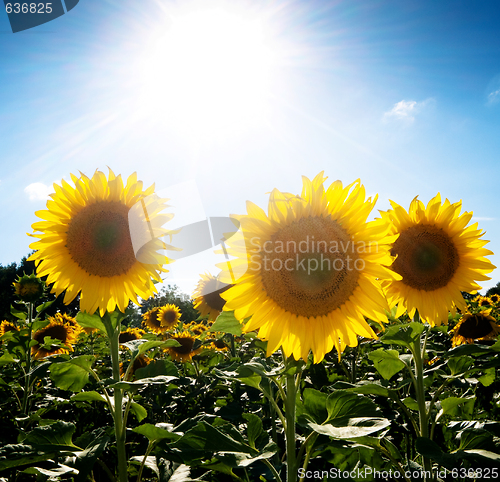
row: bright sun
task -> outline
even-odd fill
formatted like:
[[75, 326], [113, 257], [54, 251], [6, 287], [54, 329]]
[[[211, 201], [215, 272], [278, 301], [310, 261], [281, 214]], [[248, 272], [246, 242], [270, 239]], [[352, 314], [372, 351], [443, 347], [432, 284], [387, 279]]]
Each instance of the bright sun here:
[[190, 137], [206, 137], [223, 139], [237, 131], [243, 131], [264, 121], [277, 58], [277, 47], [273, 46], [267, 26], [263, 19], [252, 16], [250, 10], [243, 12], [220, 7], [207, 9], [199, 8], [171, 16], [169, 24], [158, 33], [152, 35], [152, 40], [147, 49], [148, 54], [141, 67], [143, 77], [140, 101], [141, 109], [146, 109], [150, 119], [169, 124]]

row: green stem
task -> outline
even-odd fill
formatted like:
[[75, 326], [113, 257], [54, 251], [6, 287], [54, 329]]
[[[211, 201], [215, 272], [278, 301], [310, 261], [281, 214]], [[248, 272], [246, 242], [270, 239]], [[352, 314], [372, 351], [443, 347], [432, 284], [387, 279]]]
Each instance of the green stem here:
[[140, 467], [139, 472], [138, 470], [137, 482], [141, 481], [143, 469], [145, 465], [147, 458], [152, 450], [155, 444], [155, 442], [150, 440], [145, 454]]
[[31, 361], [31, 349], [30, 344], [32, 340], [33, 309], [33, 303], [29, 302], [27, 306], [28, 310], [28, 327], [29, 331], [28, 340], [28, 345], [26, 355], [26, 375], [25, 386], [23, 396], [22, 407], [22, 413], [28, 415], [28, 403], [30, 388], [30, 383]]
[[262, 459], [262, 461], [270, 470], [275, 478], [276, 481], [281, 482], [282, 482], [282, 480], [279, 474], [273, 465], [266, 459]]
[[[119, 482], [127, 482], [127, 461], [125, 448], [126, 432], [126, 427], [124, 423], [123, 404], [123, 390], [119, 388], [114, 388], [114, 408], [112, 412], [114, 421], [118, 463], [118, 478]], [[120, 382], [119, 351], [119, 344], [120, 324], [119, 322], [109, 338], [112, 364], [113, 378], [115, 382]]]
[[296, 451], [296, 444], [295, 440], [296, 428], [295, 422], [296, 412], [296, 384], [294, 375], [287, 373], [286, 376], [286, 394], [285, 407], [286, 429], [285, 433], [286, 437], [287, 473], [287, 482], [297, 482]]
[[[314, 444], [318, 436], [318, 433], [312, 431], [303, 443], [298, 455], [297, 459], [300, 464], [303, 454], [306, 449], [306, 455], [302, 466], [304, 475], [305, 474], [311, 455]], [[305, 475], [299, 479], [299, 482], [304, 482]]]
[[[420, 335], [414, 342], [412, 351], [415, 365], [415, 385], [418, 408], [419, 412], [420, 432], [420, 436], [424, 438], [429, 438], [428, 421], [427, 411], [425, 403], [425, 392], [423, 368], [423, 359]], [[422, 456], [424, 469], [424, 482], [427, 480], [426, 473], [430, 473], [431, 469], [431, 463], [429, 459]]]

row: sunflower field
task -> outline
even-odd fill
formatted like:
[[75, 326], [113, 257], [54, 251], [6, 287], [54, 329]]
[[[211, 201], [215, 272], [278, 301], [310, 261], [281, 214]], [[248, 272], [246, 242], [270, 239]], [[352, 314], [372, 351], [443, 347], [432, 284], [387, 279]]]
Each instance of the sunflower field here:
[[211, 273], [202, 273], [192, 297], [179, 295], [175, 288], [156, 289], [169, 266], [179, 230], [167, 229], [176, 211], [132, 174], [125, 182], [110, 170], [108, 176], [97, 170], [92, 177], [71, 175], [72, 185], [62, 180], [33, 227], [30, 261], [36, 264], [35, 272], [15, 276], [3, 298], [13, 300], [0, 326], [0, 406], [0, 480], [5, 482], [70, 480], [77, 482], [171, 481], [245, 482], [368, 481], [442, 481], [497, 480], [500, 472], [500, 338], [500, 289], [494, 288], [481, 296], [481, 285], [495, 268], [478, 224], [470, 224], [473, 212], [461, 212], [461, 202], [442, 201], [439, 193], [425, 205], [416, 197], [407, 209], [391, 201], [392, 210], [373, 213], [377, 198], [367, 197], [360, 180], [346, 186], [339, 181], [327, 184], [323, 172], [311, 180], [304, 177], [302, 193], [270, 191], [268, 212], [248, 201], [246, 214], [233, 216], [236, 232], [225, 234], [223, 259]]

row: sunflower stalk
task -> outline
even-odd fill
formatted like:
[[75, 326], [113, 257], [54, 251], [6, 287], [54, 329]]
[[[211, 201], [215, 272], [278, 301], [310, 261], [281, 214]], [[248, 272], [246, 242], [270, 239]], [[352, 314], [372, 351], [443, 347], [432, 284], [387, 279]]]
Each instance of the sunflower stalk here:
[[[413, 355], [415, 370], [415, 376], [413, 380], [415, 386], [419, 415], [419, 426], [420, 436], [424, 438], [429, 438], [428, 416], [426, 407], [425, 396], [424, 376], [423, 369], [423, 361], [425, 353], [421, 352], [425, 349], [425, 343], [427, 339], [427, 332], [422, 346], [420, 334], [414, 341], [411, 350]], [[431, 471], [432, 469], [431, 461], [426, 457], [422, 456], [424, 471], [424, 482], [430, 479], [425, 475], [431, 473], [430, 481], [433, 479]], [[414, 316], [417, 322], [418, 313]]]
[[[127, 462], [125, 446], [126, 436], [126, 422], [125, 415], [123, 411], [123, 389], [117, 388], [113, 388], [114, 400], [114, 406], [112, 412], [114, 423], [118, 464], [118, 482], [128, 482], [127, 471]], [[103, 317], [102, 320], [107, 330], [110, 346], [113, 378], [115, 382], [120, 382], [119, 344], [119, 337], [121, 330], [121, 324], [119, 320], [114, 330], [107, 318]]]
[[29, 396], [31, 389], [30, 379], [31, 379], [30, 373], [31, 371], [31, 346], [30, 346], [32, 338], [33, 312], [33, 302], [27, 303], [28, 315], [28, 348], [26, 352], [26, 365], [25, 386], [23, 395], [22, 406], [22, 413], [28, 415], [28, 406]]

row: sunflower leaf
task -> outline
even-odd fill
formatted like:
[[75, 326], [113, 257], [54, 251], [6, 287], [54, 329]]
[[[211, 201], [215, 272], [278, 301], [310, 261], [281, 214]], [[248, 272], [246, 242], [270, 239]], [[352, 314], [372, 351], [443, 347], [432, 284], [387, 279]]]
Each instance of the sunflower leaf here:
[[424, 324], [417, 322], [411, 322], [406, 324], [401, 324], [390, 326], [385, 333], [380, 339], [381, 342], [385, 344], [391, 344], [408, 347], [414, 344], [412, 343], [419, 338], [424, 329]]
[[384, 418], [375, 417], [356, 417], [348, 420], [347, 425], [341, 426], [335, 426], [331, 424], [324, 424], [320, 425], [313, 423], [308, 424], [309, 428], [322, 435], [326, 435], [335, 439], [350, 439], [359, 437], [363, 437], [370, 434], [383, 429], [390, 425], [390, 421]]
[[91, 371], [91, 367], [95, 359], [95, 357], [91, 355], [83, 355], [72, 359], [67, 362], [54, 363], [50, 368], [50, 376], [58, 388], [75, 392], [80, 392], [88, 381], [89, 375]]
[[99, 315], [94, 314], [94, 315], [89, 314], [85, 312], [79, 312], [76, 317], [76, 321], [84, 328], [93, 328], [98, 330], [102, 333], [106, 335], [107, 333], [106, 329]]
[[387, 350], [380, 348], [368, 354], [369, 359], [373, 361], [376, 369], [384, 379], [388, 380], [397, 373], [399, 372], [406, 366], [404, 362], [399, 358], [399, 354], [397, 350]]
[[154, 425], [150, 424], [144, 424], [131, 430], [146, 437], [151, 442], [153, 442], [164, 439], [177, 440], [183, 435], [176, 433], [172, 432], [168, 429], [173, 428], [165, 424], [158, 424]]
[[235, 318], [233, 311], [223, 311], [217, 318], [213, 325], [209, 330], [211, 332], [221, 332], [228, 333], [232, 334], [236, 336], [241, 336], [242, 332], [242, 327], [240, 321]]
[[87, 392], [81, 392], [72, 396], [71, 399], [73, 401], [95, 401], [106, 402], [106, 399], [96, 391], [89, 391]]
[[140, 423], [143, 419], [147, 417], [147, 410], [141, 405], [133, 401], [130, 405], [130, 412], [132, 412], [135, 416]]

